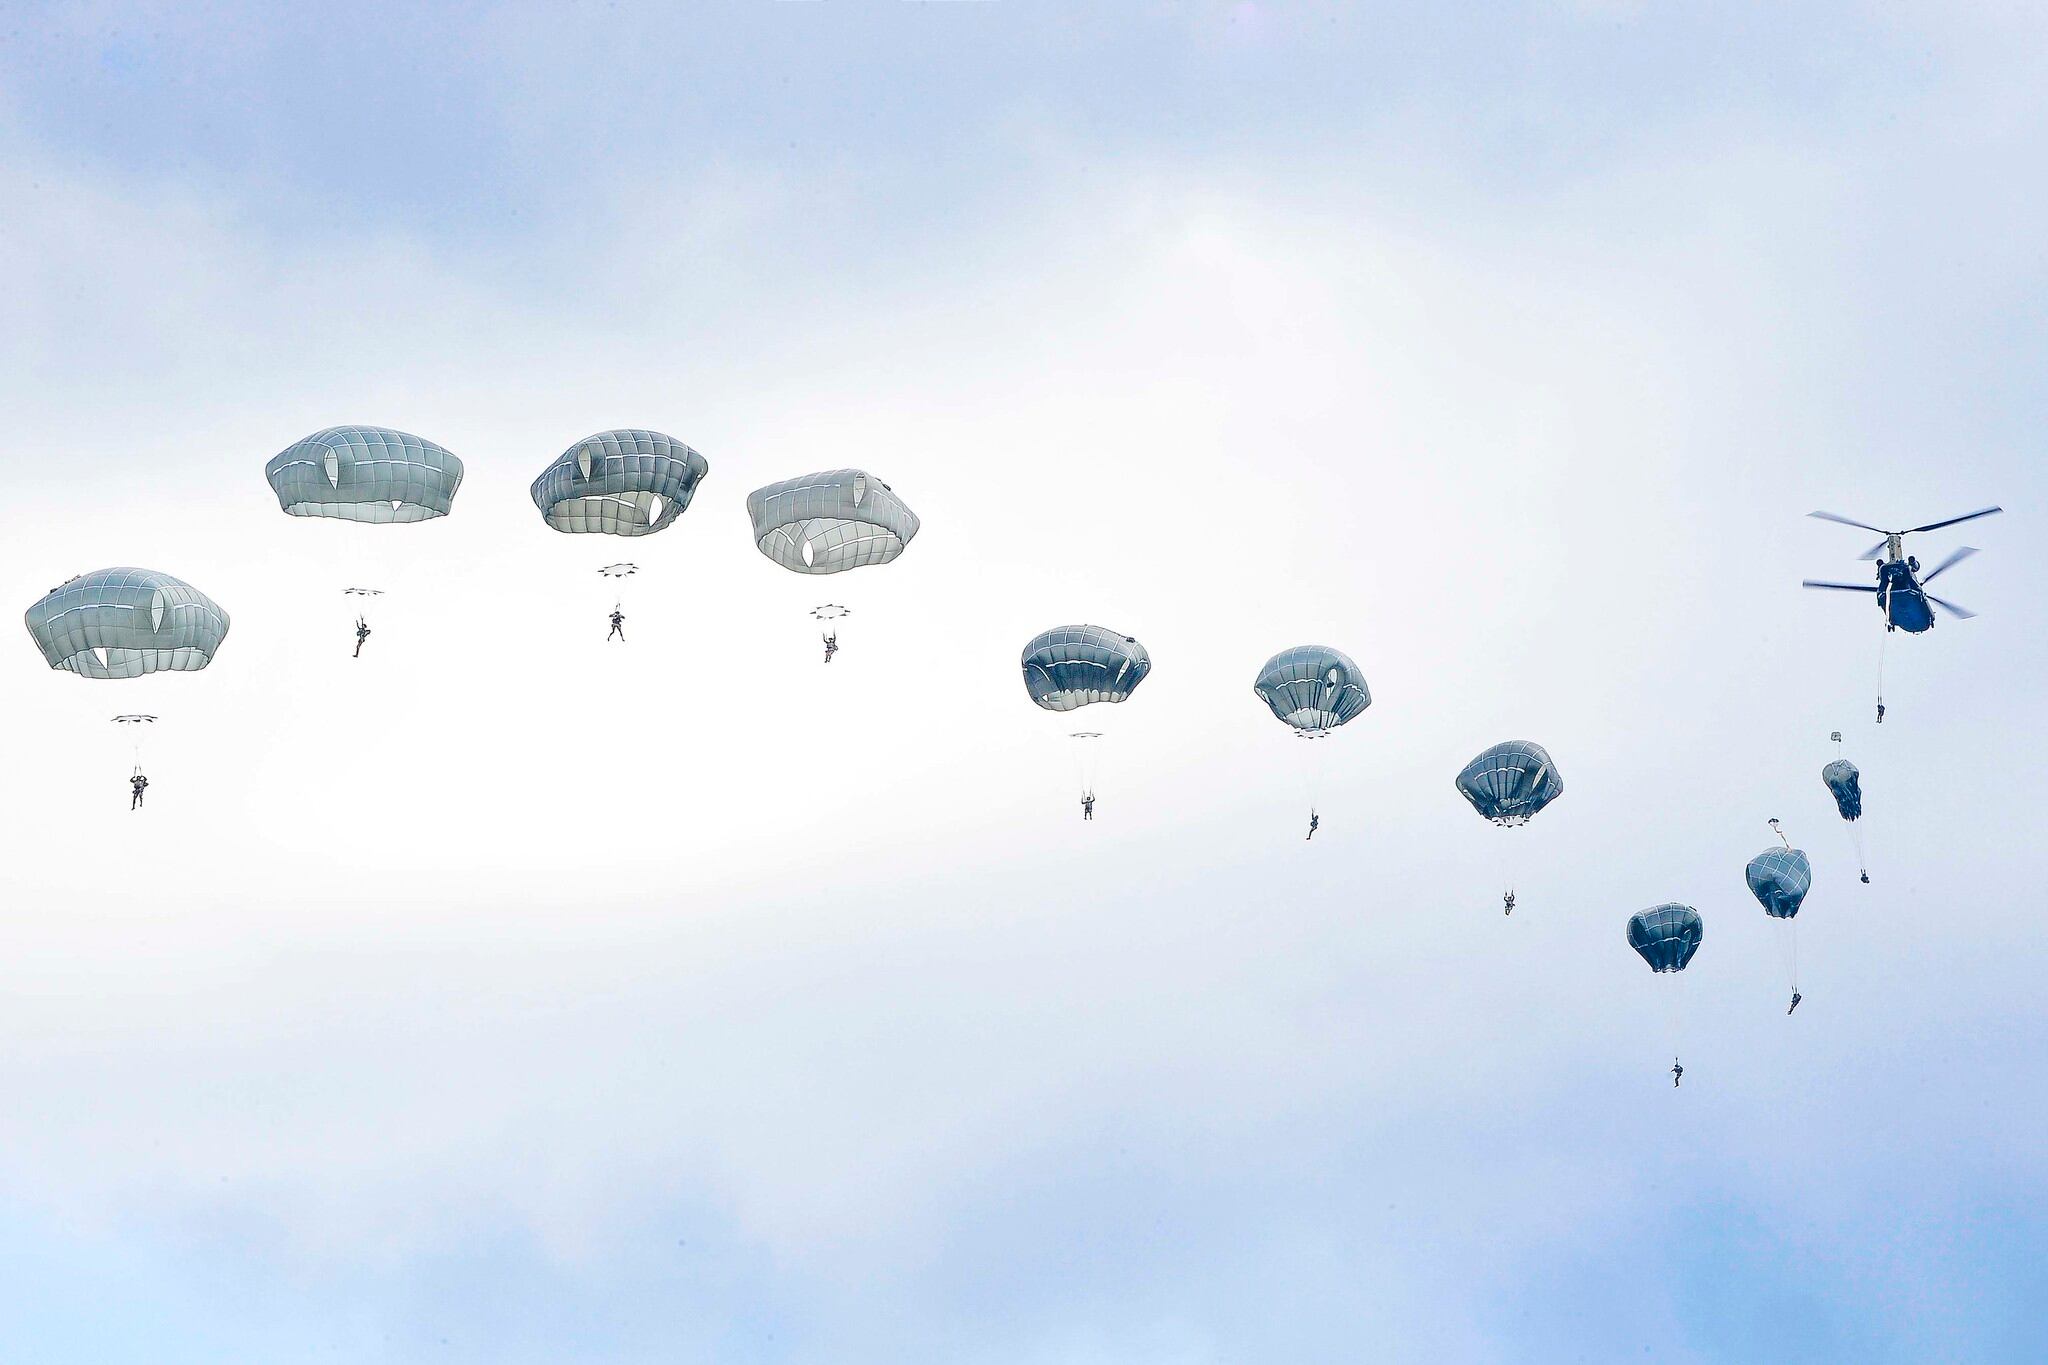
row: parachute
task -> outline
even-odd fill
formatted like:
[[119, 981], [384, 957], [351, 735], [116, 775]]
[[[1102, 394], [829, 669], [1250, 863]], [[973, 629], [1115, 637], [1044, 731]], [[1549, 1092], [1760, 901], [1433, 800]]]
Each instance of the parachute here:
[[109, 568], [74, 578], [38, 600], [25, 614], [26, 627], [51, 667], [96, 679], [131, 679], [158, 672], [192, 672], [208, 667], [229, 631], [229, 615], [201, 591], [170, 575], [139, 568]]
[[[1151, 658], [1137, 639], [1094, 625], [1072, 625], [1045, 631], [1027, 643], [1020, 662], [1028, 695], [1038, 707], [1054, 713], [1067, 713], [1099, 702], [1120, 703], [1127, 699], [1151, 670]], [[1071, 732], [1068, 738], [1080, 783], [1084, 819], [1092, 821], [1104, 734], [1092, 730]]]
[[267, 462], [265, 474], [286, 514], [303, 517], [320, 517], [376, 524], [412, 523], [448, 515], [463, 478], [462, 460], [434, 442], [386, 428], [354, 425], [326, 428], [297, 442]]
[[811, 474], [759, 488], [748, 495], [747, 504], [757, 548], [772, 561], [796, 573], [827, 574], [891, 562], [903, 552], [920, 527], [919, 519], [888, 485], [859, 469], [846, 469]]
[[1807, 855], [1787, 842], [1782, 846], [1769, 847], [1750, 860], [1745, 871], [1747, 885], [1766, 913], [1779, 928], [1780, 948], [1795, 1008], [1800, 998], [1799, 984], [1796, 917], [1812, 883], [1812, 867]]
[[669, 527], [687, 508], [708, 470], [708, 462], [699, 452], [665, 434], [641, 429], [616, 429], [585, 437], [552, 462], [531, 485], [531, 496], [549, 526], [562, 533], [646, 536]]
[[[1530, 741], [1497, 742], [1467, 763], [1454, 780], [1457, 789], [1483, 818], [1503, 829], [1520, 828], [1563, 793], [1563, 785], [1553, 760], [1543, 747]], [[1511, 914], [1516, 902], [1514, 876], [1502, 852], [1503, 912]]]
[[[1372, 703], [1369, 689], [1357, 663], [1344, 652], [1325, 646], [1306, 645], [1283, 650], [1265, 662], [1254, 679], [1253, 690], [1273, 714], [1297, 738], [1315, 740], [1326, 738], [1363, 712]], [[1319, 744], [1299, 753], [1297, 758], [1310, 812], [1310, 839], [1318, 827], [1324, 756]]]
[[1862, 813], [1862, 796], [1860, 788], [1860, 770], [1846, 759], [1837, 759], [1826, 764], [1822, 771], [1822, 779], [1832, 794], [1841, 818], [1852, 822], [1858, 820]]
[[1563, 783], [1549, 754], [1541, 746], [1529, 741], [1508, 741], [1491, 746], [1469, 762], [1456, 776], [1456, 788], [1482, 817], [1501, 827], [1520, 827], [1555, 800], [1563, 791]]
[[1746, 880], [1750, 890], [1771, 918], [1788, 921], [1796, 916], [1812, 885], [1812, 869], [1808, 857], [1802, 850], [1788, 847], [1770, 847], [1752, 858], [1746, 868]]
[[1821, 777], [1833, 797], [1839, 814], [1847, 824], [1857, 856], [1860, 881], [1867, 885], [1870, 880], [1861, 832], [1857, 823], [1862, 816], [1863, 804], [1859, 771], [1856, 765], [1844, 758], [1836, 758], [1823, 767]]
[[1372, 704], [1368, 686], [1355, 661], [1341, 651], [1323, 646], [1297, 646], [1275, 655], [1262, 666], [1254, 682], [1254, 691], [1279, 720], [1300, 733], [1324, 735], [1354, 719]]
[[1696, 953], [1703, 937], [1703, 919], [1695, 909], [1681, 904], [1667, 903], [1633, 915], [1628, 924], [1628, 942], [1655, 973], [1675, 973], [1683, 971]]
[[[1634, 914], [1628, 922], [1627, 934], [1628, 942], [1655, 974], [1675, 976], [1683, 972], [1697, 951], [1703, 937], [1703, 920], [1695, 909], [1681, 904], [1668, 903]], [[1669, 1037], [1674, 1053], [1672, 1072], [1675, 1085], [1684, 1072], [1677, 1055], [1680, 1050], [1679, 992], [1674, 988], [1663, 991]]]
[[1047, 711], [1066, 712], [1099, 702], [1122, 703], [1147, 676], [1152, 666], [1149, 654], [1135, 638], [1094, 625], [1072, 625], [1050, 629], [1033, 638], [1024, 649], [1021, 660], [1023, 678], [1032, 702]]

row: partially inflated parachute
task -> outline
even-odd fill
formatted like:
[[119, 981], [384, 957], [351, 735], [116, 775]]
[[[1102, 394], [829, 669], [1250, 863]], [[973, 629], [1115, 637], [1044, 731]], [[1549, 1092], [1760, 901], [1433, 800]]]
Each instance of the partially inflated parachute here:
[[131, 679], [158, 672], [190, 672], [206, 668], [225, 639], [230, 623], [227, 613], [197, 588], [169, 575], [140, 568], [109, 568], [77, 577], [48, 593], [28, 609], [24, 622], [50, 666], [95, 679]]
[[667, 528], [687, 509], [700, 483], [708, 473], [708, 461], [697, 451], [665, 434], [641, 429], [619, 429], [593, 434], [566, 450], [534, 481], [530, 493], [548, 525], [560, 532], [644, 536]]
[[1860, 788], [1860, 770], [1846, 759], [1837, 759], [1828, 763], [1822, 770], [1822, 779], [1834, 798], [1840, 817], [1846, 821], [1857, 821], [1862, 815], [1862, 794]]
[[1821, 776], [1835, 802], [1839, 814], [1847, 824], [1857, 856], [1860, 881], [1866, 885], [1870, 882], [1862, 835], [1858, 824], [1863, 812], [1863, 800], [1860, 783], [1860, 773], [1856, 765], [1844, 758], [1837, 758], [1824, 766]]
[[1812, 870], [1810, 860], [1802, 850], [1788, 847], [1770, 847], [1752, 858], [1746, 868], [1746, 884], [1768, 915], [1776, 919], [1789, 919], [1796, 916], [1812, 884]]
[[326, 428], [295, 443], [266, 463], [266, 475], [285, 512], [295, 516], [329, 518], [375, 524], [411, 523], [448, 515], [463, 478], [462, 460], [432, 441], [387, 428], [351, 425]]

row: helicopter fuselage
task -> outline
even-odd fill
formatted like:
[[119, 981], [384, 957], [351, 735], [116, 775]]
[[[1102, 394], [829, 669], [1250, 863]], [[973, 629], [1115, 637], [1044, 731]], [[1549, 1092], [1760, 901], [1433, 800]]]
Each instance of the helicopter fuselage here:
[[1877, 604], [1886, 617], [1888, 626], [1911, 633], [1924, 633], [1934, 625], [1934, 615], [1916, 576], [1917, 560], [1908, 558], [1891, 560], [1878, 565]]

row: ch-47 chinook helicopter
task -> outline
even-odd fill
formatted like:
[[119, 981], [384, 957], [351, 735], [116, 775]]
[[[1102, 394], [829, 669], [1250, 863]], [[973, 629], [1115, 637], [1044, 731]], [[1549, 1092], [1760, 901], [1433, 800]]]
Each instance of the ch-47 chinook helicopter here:
[[[1873, 594], [1886, 621], [1886, 634], [1898, 629], [1917, 634], [1930, 630], [1935, 620], [1934, 605], [1961, 619], [1971, 619], [1976, 613], [1926, 591], [1925, 585], [1978, 550], [1968, 545], [1957, 549], [1922, 577], [1919, 559], [1904, 552], [1905, 536], [1947, 527], [1999, 513], [2003, 508], [1993, 505], [1961, 516], [1898, 531], [1889, 531], [1830, 512], [1814, 511], [1809, 516], [1879, 533], [1885, 538], [1858, 558], [1878, 562], [1875, 585], [1857, 585], [1803, 579], [1802, 587]], [[1881, 654], [1877, 719], [1881, 724], [1885, 709], [1882, 699], [1882, 658]]]

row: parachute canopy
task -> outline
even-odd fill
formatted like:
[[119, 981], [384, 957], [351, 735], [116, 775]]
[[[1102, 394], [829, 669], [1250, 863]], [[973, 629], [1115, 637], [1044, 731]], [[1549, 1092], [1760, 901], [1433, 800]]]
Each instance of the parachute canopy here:
[[1371, 704], [1369, 689], [1355, 661], [1341, 651], [1325, 646], [1298, 646], [1278, 653], [1263, 665], [1254, 683], [1254, 692], [1265, 702], [1276, 718], [1298, 731], [1314, 734], [1325, 733], [1351, 721]]
[[572, 446], [546, 468], [532, 485], [531, 496], [548, 524], [559, 532], [641, 536], [664, 530], [684, 512], [708, 470], [708, 461], [697, 451], [665, 434], [641, 429], [619, 429], [594, 434]]
[[1536, 743], [1518, 740], [1494, 744], [1470, 761], [1458, 774], [1454, 785], [1480, 815], [1505, 828], [1523, 824], [1562, 794], [1563, 783], [1547, 751]]
[[1150, 655], [1136, 639], [1095, 625], [1068, 625], [1045, 631], [1026, 644], [1021, 660], [1024, 681], [1032, 701], [1043, 709], [1064, 713], [1097, 702], [1121, 703], [1137, 688], [1151, 669]]
[[408, 433], [371, 426], [337, 426], [311, 434], [269, 460], [265, 473], [285, 512], [294, 516], [321, 517], [377, 524], [410, 523], [448, 515], [464, 474], [461, 460], [441, 446]]
[[919, 529], [919, 519], [888, 485], [859, 469], [845, 469], [811, 474], [759, 488], [748, 495], [747, 505], [758, 549], [771, 560], [792, 571], [809, 574], [836, 573], [868, 565], [886, 564], [900, 555]]
[[1758, 854], [1747, 864], [1746, 877], [1748, 887], [1770, 917], [1788, 920], [1796, 915], [1812, 884], [1812, 867], [1804, 851], [1774, 845]]
[[75, 578], [38, 600], [25, 614], [27, 628], [50, 665], [96, 679], [126, 679], [164, 671], [196, 671], [207, 667], [229, 631], [228, 614], [201, 591], [172, 576], [140, 568], [109, 568]]
[[1860, 818], [1862, 807], [1859, 769], [1846, 759], [1838, 759], [1828, 763], [1822, 770], [1822, 779], [1834, 797], [1839, 813], [1844, 820], [1854, 821]]
[[1698, 912], [1690, 907], [1675, 903], [1669, 903], [1632, 915], [1628, 925], [1628, 941], [1654, 972], [1663, 973], [1683, 971], [1696, 952], [1703, 938], [1703, 921]]

